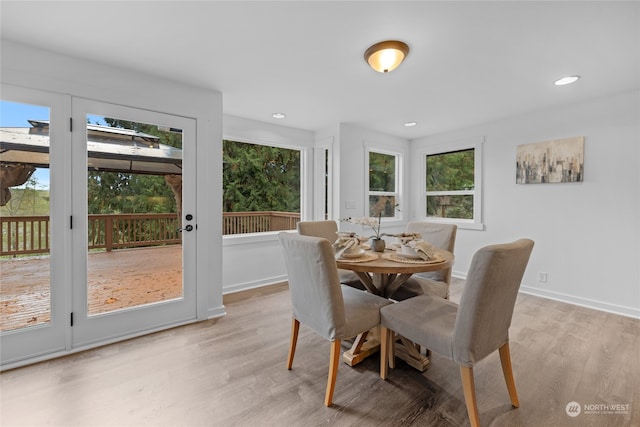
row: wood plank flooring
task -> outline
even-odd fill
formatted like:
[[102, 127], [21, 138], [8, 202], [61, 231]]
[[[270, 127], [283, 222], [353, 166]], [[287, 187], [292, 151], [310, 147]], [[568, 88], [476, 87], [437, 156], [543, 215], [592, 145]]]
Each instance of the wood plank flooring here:
[[[302, 325], [292, 371], [285, 370], [290, 325], [290, 302], [286, 285], [277, 285], [224, 297], [228, 315], [222, 318], [184, 326], [0, 374], [0, 423], [3, 427], [22, 426], [443, 426], [468, 426], [458, 367], [453, 363], [434, 354], [430, 368], [422, 374], [399, 361], [385, 382], [378, 377], [379, 357], [375, 355], [356, 367], [340, 364], [333, 406], [327, 409], [323, 404], [328, 364], [329, 344]], [[640, 426], [640, 321], [527, 295], [519, 295], [511, 330], [511, 353], [521, 408], [511, 408], [497, 352], [474, 367], [482, 426]], [[574, 400], [583, 411], [576, 417], [568, 416], [565, 407]], [[464, 282], [456, 279], [452, 288], [452, 300], [457, 302]], [[616, 404], [619, 413], [607, 413], [610, 405]]]

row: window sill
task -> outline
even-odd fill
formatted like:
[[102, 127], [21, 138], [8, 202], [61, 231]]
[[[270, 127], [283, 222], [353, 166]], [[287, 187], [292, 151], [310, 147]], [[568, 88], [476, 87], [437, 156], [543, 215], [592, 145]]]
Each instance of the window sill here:
[[463, 220], [435, 218], [431, 217], [427, 217], [420, 220], [436, 223], [449, 224], [453, 224], [457, 225], [458, 229], [479, 230], [481, 231], [484, 230], [484, 224], [481, 222], [475, 222], [472, 220]]
[[[223, 239], [223, 247], [227, 246], [242, 245], [252, 243], [256, 243], [278, 241], [278, 235], [281, 231], [272, 231], [274, 232], [251, 233], [232, 235], [224, 235], [222, 241]], [[285, 231], [296, 232], [295, 230], [287, 230]]]

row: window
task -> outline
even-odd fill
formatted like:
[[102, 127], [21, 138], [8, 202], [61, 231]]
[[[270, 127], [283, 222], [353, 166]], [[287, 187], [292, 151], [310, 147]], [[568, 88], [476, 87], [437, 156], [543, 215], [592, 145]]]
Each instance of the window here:
[[300, 219], [301, 205], [301, 151], [299, 150], [228, 140], [223, 140], [223, 235], [266, 232], [295, 229]]
[[331, 219], [334, 215], [333, 209], [332, 176], [332, 146], [333, 138], [326, 138], [314, 144], [313, 155], [313, 214], [312, 219], [318, 220], [323, 219]]
[[369, 171], [368, 178], [368, 186], [369, 216], [376, 217], [380, 215], [384, 218], [395, 218], [396, 214], [396, 208], [400, 201], [399, 184], [399, 156], [394, 154], [369, 151], [368, 156]]
[[480, 160], [481, 144], [466, 145], [445, 147], [438, 150], [429, 151], [424, 153], [425, 179], [424, 215], [431, 221], [455, 222], [464, 228], [482, 228], [480, 214]]

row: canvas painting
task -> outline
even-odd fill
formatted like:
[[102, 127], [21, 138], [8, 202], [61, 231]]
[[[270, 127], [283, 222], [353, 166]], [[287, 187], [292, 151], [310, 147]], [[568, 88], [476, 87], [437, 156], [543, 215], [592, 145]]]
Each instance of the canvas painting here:
[[520, 145], [517, 148], [516, 171], [516, 183], [521, 184], [582, 182], [584, 173], [584, 137], [580, 136], [542, 142]]

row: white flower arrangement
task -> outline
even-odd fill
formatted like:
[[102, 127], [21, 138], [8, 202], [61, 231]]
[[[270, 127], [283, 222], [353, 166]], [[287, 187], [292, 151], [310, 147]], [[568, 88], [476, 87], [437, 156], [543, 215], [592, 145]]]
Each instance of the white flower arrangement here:
[[[381, 219], [383, 210], [382, 207], [377, 207], [372, 210], [378, 213], [378, 217], [360, 217], [341, 219], [340, 221], [344, 222], [348, 222], [352, 224], [360, 225], [368, 227], [372, 229], [375, 234], [372, 236], [365, 238], [368, 240], [370, 239], [381, 240], [383, 236], [392, 236], [385, 233], [380, 233]], [[399, 211], [398, 204], [392, 206]]]
[[366, 239], [371, 239], [373, 238], [377, 240], [381, 239], [382, 234], [380, 232], [380, 223], [381, 213], [378, 218], [368, 217], [362, 217], [350, 218], [343, 219], [340, 221], [350, 222], [348, 223], [370, 227], [374, 231], [375, 235], [369, 237]]

